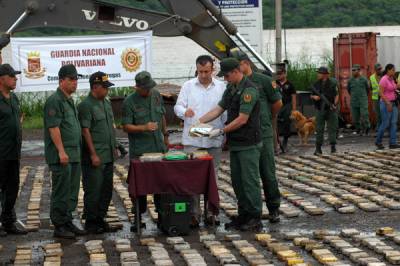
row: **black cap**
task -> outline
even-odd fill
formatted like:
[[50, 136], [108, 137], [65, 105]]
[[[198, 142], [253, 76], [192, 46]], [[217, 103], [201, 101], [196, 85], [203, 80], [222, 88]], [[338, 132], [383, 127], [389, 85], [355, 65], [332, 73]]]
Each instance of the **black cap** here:
[[286, 69], [283, 67], [281, 68], [277, 68], [276, 73], [278, 75], [285, 73], [286, 73]]
[[70, 64], [68, 64], [61, 67], [58, 73], [59, 79], [63, 79], [68, 77], [69, 78], [75, 78], [82, 77], [82, 75], [78, 74], [76, 69], [74, 65]]
[[92, 74], [89, 79], [90, 86], [94, 85], [95, 84], [101, 84], [103, 87], [108, 88], [114, 86], [114, 84], [109, 81], [109, 78], [107, 74], [99, 71]]
[[322, 66], [318, 68], [317, 72], [321, 74], [329, 74], [329, 71], [327, 67]]
[[0, 76], [8, 75], [9, 76], [14, 76], [18, 74], [21, 74], [21, 71], [18, 71], [14, 70], [12, 66], [8, 64], [3, 64], [1, 65], [0, 66]]
[[246, 60], [250, 60], [247, 54], [244, 52], [240, 50], [234, 50], [232, 51], [231, 52], [231, 57], [233, 57], [237, 59], [239, 61]]
[[217, 76], [221, 77], [225, 75], [229, 72], [239, 67], [240, 63], [239, 62], [236, 58], [224, 58], [220, 63], [220, 70]]
[[139, 72], [135, 77], [136, 86], [141, 88], [149, 90], [156, 86], [157, 85], [155, 81], [152, 78], [150, 73], [146, 71], [141, 71], [143, 72]]

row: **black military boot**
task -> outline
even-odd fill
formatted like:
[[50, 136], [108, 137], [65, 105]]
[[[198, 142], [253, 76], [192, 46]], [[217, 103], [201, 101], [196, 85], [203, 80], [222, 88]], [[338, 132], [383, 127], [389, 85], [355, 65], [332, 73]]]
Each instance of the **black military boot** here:
[[240, 226], [240, 230], [243, 231], [247, 231], [258, 232], [262, 230], [263, 226], [260, 217], [249, 217], [246, 222]]
[[7, 232], [5, 231], [4, 230], [1, 226], [0, 228], [0, 237], [6, 237], [7, 236]]
[[284, 137], [283, 142], [283, 148], [284, 152], [287, 152], [288, 138], [289, 137]]
[[280, 222], [279, 211], [279, 209], [274, 209], [270, 211], [268, 218], [270, 223], [276, 223]]
[[71, 239], [75, 239], [75, 234], [71, 231], [70, 231], [68, 227], [64, 226], [56, 226], [54, 230], [54, 237], [58, 238]]
[[317, 145], [315, 150], [314, 155], [319, 156], [317, 155], [322, 155], [322, 146], [321, 145]]
[[239, 230], [241, 225], [245, 223], [246, 222], [246, 218], [243, 216], [236, 216], [238, 217], [233, 217], [231, 218], [231, 222], [225, 224], [225, 229], [227, 230], [232, 229]]
[[335, 144], [331, 144], [331, 153], [336, 153], [337, 152]]
[[70, 222], [67, 223], [66, 226], [69, 230], [69, 231], [73, 232], [76, 236], [83, 236], [87, 234], [86, 230], [84, 230], [78, 227], [70, 221]]
[[28, 233], [25, 229], [26, 228], [18, 227], [17, 227], [16, 223], [11, 223], [9, 224], [4, 224], [3, 226], [4, 230], [7, 234], [18, 235], [24, 235]]

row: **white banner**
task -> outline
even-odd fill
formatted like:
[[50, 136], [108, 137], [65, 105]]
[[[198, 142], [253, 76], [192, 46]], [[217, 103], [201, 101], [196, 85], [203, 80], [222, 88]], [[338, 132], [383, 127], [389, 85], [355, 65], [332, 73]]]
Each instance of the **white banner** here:
[[152, 31], [123, 34], [114, 34], [95, 36], [61, 37], [19, 38], [11, 38], [13, 66], [16, 70], [20, 70], [22, 74], [18, 76], [17, 91], [24, 92], [42, 91], [55, 90], [58, 86], [58, 72], [61, 66], [67, 64], [73, 64], [76, 66], [78, 73], [84, 76], [78, 80], [78, 89], [89, 89], [89, 76], [93, 73], [99, 71], [105, 72], [109, 75], [110, 81], [114, 83], [116, 87], [129, 86], [134, 86], [134, 78], [137, 73], [144, 70], [151, 72], [152, 52]]

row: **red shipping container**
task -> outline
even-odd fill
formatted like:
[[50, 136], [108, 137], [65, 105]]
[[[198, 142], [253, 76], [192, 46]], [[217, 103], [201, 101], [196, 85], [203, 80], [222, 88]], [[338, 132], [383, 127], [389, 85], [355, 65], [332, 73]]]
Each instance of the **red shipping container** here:
[[[380, 33], [367, 32], [362, 33], [349, 33], [339, 34], [338, 37], [333, 39], [334, 62], [335, 70], [335, 76], [339, 84], [340, 108], [341, 115], [345, 119], [347, 123], [351, 123], [351, 119], [350, 96], [347, 89], [347, 83], [352, 74], [351, 67], [355, 64], [359, 64], [361, 67], [361, 74], [369, 79], [369, 76], [374, 72], [374, 65], [377, 61], [377, 52], [376, 37]], [[369, 94], [369, 111], [371, 124], [375, 126], [376, 118], [372, 108], [371, 96]]]

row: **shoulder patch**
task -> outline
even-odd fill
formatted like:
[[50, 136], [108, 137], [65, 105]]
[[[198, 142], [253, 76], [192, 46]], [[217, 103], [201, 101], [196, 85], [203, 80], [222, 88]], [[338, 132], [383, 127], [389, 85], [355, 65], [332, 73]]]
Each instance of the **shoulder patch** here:
[[245, 100], [243, 101], [247, 103], [251, 102], [252, 98], [252, 95], [250, 94], [244, 94], [243, 99]]

